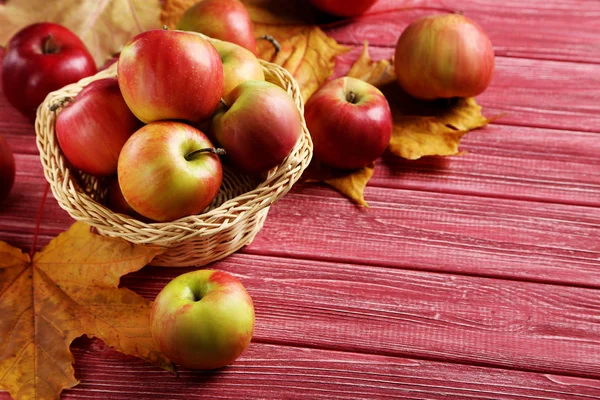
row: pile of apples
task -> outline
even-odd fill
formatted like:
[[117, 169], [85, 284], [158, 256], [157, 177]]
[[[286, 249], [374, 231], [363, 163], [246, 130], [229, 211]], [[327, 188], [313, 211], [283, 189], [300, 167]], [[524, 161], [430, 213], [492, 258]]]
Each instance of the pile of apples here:
[[[88, 174], [99, 177], [117, 176], [117, 184], [110, 185], [109, 204], [115, 211], [163, 222], [202, 212], [216, 196], [222, 183], [222, 155], [239, 172], [247, 174], [261, 174], [280, 164], [294, 147], [302, 132], [301, 116], [291, 96], [279, 86], [265, 81], [261, 64], [253, 53], [233, 43], [216, 40], [209, 41], [197, 33], [162, 29], [143, 32], [132, 39], [123, 49], [118, 59], [117, 78], [108, 78], [92, 81], [74, 99], [68, 99], [56, 119], [56, 135], [63, 154], [72, 166]], [[206, 135], [200, 128], [208, 126]]]

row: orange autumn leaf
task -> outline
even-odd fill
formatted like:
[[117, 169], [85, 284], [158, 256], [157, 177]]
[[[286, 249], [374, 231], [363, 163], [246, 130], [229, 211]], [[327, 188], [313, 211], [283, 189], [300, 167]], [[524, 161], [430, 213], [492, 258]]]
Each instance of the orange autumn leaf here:
[[459, 145], [461, 138], [470, 131], [487, 125], [490, 121], [481, 114], [481, 108], [476, 102], [474, 98], [441, 100], [432, 102], [416, 99], [405, 93], [396, 81], [393, 60], [382, 60], [375, 62], [369, 56], [367, 43], [363, 51], [351, 68], [348, 75], [364, 80], [380, 88], [386, 97], [392, 110], [394, 122], [394, 129], [389, 149], [392, 153], [404, 158], [413, 160], [425, 156], [444, 156], [460, 154]]
[[396, 76], [393, 63], [393, 57], [389, 60], [384, 59], [377, 61], [373, 61], [370, 56], [368, 50], [368, 42], [364, 41], [363, 50], [358, 58], [351, 67], [347, 74], [347, 76], [353, 77], [369, 83], [377, 87], [381, 87], [392, 82], [396, 82]]
[[74, 378], [73, 356], [68, 348], [74, 339], [84, 334], [102, 339], [106, 344], [125, 354], [134, 355], [170, 371], [174, 370], [170, 361], [158, 351], [149, 330], [150, 303], [132, 291], [118, 287], [120, 277], [141, 268], [162, 251], [158, 248], [134, 245], [120, 239], [105, 237], [90, 233], [88, 225], [79, 222], [53, 240], [31, 260], [30, 256], [0, 241], [0, 353], [0, 390], [6, 391], [15, 399], [28, 398], [59, 399], [62, 390], [77, 385], [78, 381]]
[[306, 182], [323, 182], [333, 187], [339, 192], [352, 200], [356, 204], [367, 207], [369, 206], [364, 197], [364, 191], [367, 184], [374, 172], [374, 163], [371, 163], [365, 167], [355, 170], [348, 170], [350, 171], [336, 169], [319, 163], [314, 160], [306, 171], [304, 176]]
[[[349, 51], [348, 47], [340, 45], [332, 38], [326, 35], [315, 23], [305, 1], [297, 0], [284, 1], [264, 0], [245, 0], [244, 3], [250, 15], [256, 37], [267, 35], [274, 37], [282, 47], [278, 53], [269, 41], [258, 40], [258, 46], [259, 57], [282, 66], [292, 74], [298, 83], [305, 102], [311, 94], [333, 74], [335, 63], [335, 57]], [[161, 21], [170, 28], [175, 28], [184, 11], [196, 2], [192, 0], [166, 0], [161, 15]]]
[[7, 0], [0, 8], [0, 45], [5, 45], [12, 36], [20, 29], [32, 23], [46, 21], [58, 23], [70, 29], [81, 38], [92, 55], [97, 65], [100, 65], [111, 56], [120, 51], [130, 38], [142, 31], [159, 27], [160, 5], [159, 0], [64, 0], [58, 1], [36, 0]]

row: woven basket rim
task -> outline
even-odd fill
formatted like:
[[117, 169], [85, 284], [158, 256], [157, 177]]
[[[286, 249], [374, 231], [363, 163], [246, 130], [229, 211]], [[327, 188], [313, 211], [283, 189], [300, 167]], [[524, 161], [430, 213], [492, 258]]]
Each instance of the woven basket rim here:
[[50, 111], [50, 106], [59, 99], [74, 95], [94, 80], [116, 76], [117, 65], [118, 61], [103, 71], [50, 93], [38, 109], [35, 125], [37, 145], [45, 176], [58, 203], [64, 209], [76, 220], [82, 220], [95, 227], [102, 233], [112, 236], [120, 236], [136, 243], [155, 243], [165, 245], [174, 244], [197, 237], [215, 234], [268, 207], [288, 192], [308, 165], [312, 157], [312, 143], [303, 115], [304, 105], [298, 84], [289, 72], [278, 65], [259, 59], [265, 75], [280, 82], [274, 82], [284, 88], [293, 99], [301, 116], [302, 134], [293, 149], [280, 165], [270, 170], [254, 189], [224, 202], [215, 208], [205, 213], [183, 217], [169, 222], [144, 222], [123, 214], [117, 214], [84, 192], [73, 177], [56, 139], [54, 128], [57, 112]]

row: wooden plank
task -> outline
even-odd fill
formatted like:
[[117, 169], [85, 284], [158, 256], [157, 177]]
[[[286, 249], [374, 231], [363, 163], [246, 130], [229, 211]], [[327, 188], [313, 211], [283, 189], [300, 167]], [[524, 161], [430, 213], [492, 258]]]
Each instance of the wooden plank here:
[[600, 287], [600, 210], [593, 208], [411, 191], [368, 187], [365, 194], [371, 207], [367, 209], [358, 208], [332, 190], [307, 184], [299, 186], [272, 207], [264, 227], [253, 243], [243, 251], [259, 254], [355, 263], [368, 263], [385, 266], [540, 281]]
[[[489, 117], [502, 116], [493, 123], [546, 128], [572, 131], [600, 132], [600, 64], [581, 64], [530, 59], [496, 57], [496, 67], [493, 80], [487, 90], [477, 98], [478, 103], [483, 106], [484, 115]], [[334, 77], [345, 75], [362, 50], [362, 46], [357, 46], [349, 52], [337, 58]], [[388, 59], [393, 55], [393, 49], [384, 47], [369, 48], [372, 60]]]
[[[364, 259], [374, 264], [394, 267], [511, 278], [600, 287], [600, 212], [598, 208], [418, 191], [401, 187], [391, 188], [369, 186], [365, 193], [371, 207], [366, 209], [359, 208], [330, 188], [315, 184], [299, 184], [279, 202], [272, 206], [265, 227], [245, 252], [299, 258], [317, 258], [332, 261], [362, 263]], [[31, 164], [26, 169], [32, 173], [19, 180], [7, 203], [0, 209], [0, 239], [28, 250], [35, 227], [38, 207], [46, 184], [41, 172], [34, 173], [31, 165], [38, 165], [34, 155], [19, 156], [19, 160]], [[50, 194], [43, 213], [38, 248], [69, 226], [73, 221]], [[385, 176], [376, 179], [385, 182], [393, 178]], [[18, 232], [29, 235], [14, 235]]]
[[492, 197], [517, 199], [600, 207], [600, 137], [596, 133], [572, 132], [491, 124], [484, 129], [470, 133], [461, 142], [460, 150], [467, 153], [461, 156], [447, 157], [427, 157], [414, 161], [406, 160], [387, 153], [377, 162], [374, 175], [369, 182], [370, 186], [430, 191]]
[[448, 11], [458, 11], [477, 22], [488, 35], [498, 56], [594, 63], [600, 63], [600, 3], [593, 0], [553, 0], [549, 1], [535, 0], [508, 0], [501, 3], [478, 0], [433, 1], [427, 0], [412, 0], [400, 2], [396, 0], [379, 0], [365, 15], [339, 27], [325, 30], [339, 42], [346, 44], [361, 44], [365, 39], [375, 46], [393, 46], [407, 25], [416, 19], [426, 15], [439, 14]]
[[[235, 254], [210, 266], [234, 274], [240, 278], [253, 298], [256, 312], [255, 340], [260, 342], [434, 360], [590, 377], [600, 378], [600, 290], [413, 271], [379, 267], [239, 254]], [[193, 268], [163, 268], [153, 267], [125, 277], [121, 283], [151, 300], [174, 277]]]
[[[541, 374], [411, 359], [264, 344], [254, 342], [234, 364], [217, 371], [208, 372], [180, 369], [178, 378], [135, 358], [124, 356], [107, 347], [101, 341], [81, 338], [75, 341], [72, 347], [75, 358], [77, 378], [82, 381], [79, 385], [63, 392], [62, 399], [163, 399], [167, 396], [173, 399], [198, 399], [202, 398], [221, 399], [334, 399], [338, 398], [355, 399], [469, 399], [473, 398], [516, 399], [594, 399], [600, 397], [600, 381], [547, 374]], [[8, 399], [6, 395], [0, 394], [0, 399]]]

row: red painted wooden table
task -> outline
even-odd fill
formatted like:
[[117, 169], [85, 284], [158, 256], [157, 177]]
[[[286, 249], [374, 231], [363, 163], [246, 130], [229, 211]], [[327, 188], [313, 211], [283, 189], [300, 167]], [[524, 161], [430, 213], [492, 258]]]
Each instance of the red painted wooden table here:
[[[339, 60], [336, 73], [344, 74], [367, 38], [374, 59], [391, 56], [398, 33], [415, 17], [431, 12], [424, 7], [451, 7], [480, 22], [496, 47], [496, 73], [490, 89], [478, 98], [487, 116], [506, 114], [487, 128], [467, 135], [462, 142], [463, 157], [429, 158], [411, 162], [383, 156], [365, 192], [370, 209], [359, 208], [328, 187], [301, 183], [271, 209], [264, 228], [250, 246], [212, 266], [240, 276], [255, 301], [257, 321], [253, 343], [233, 365], [214, 372], [180, 371], [179, 378], [137, 359], [116, 353], [98, 340], [79, 338], [72, 344], [79, 386], [63, 392], [63, 399], [337, 398], [360, 399], [401, 398], [532, 398], [587, 399], [600, 398], [600, 2], [596, 0], [516, 0], [404, 1], [382, 0], [368, 14], [351, 24], [327, 30], [337, 41], [356, 48]], [[16, 153], [17, 181], [7, 202], [0, 207], [0, 239], [27, 250], [32, 244], [37, 217], [46, 187], [35, 144], [33, 126], [12, 109], [0, 93], [0, 130]], [[190, 269], [146, 268], [123, 279], [122, 284], [151, 300], [171, 278]], [[42, 211], [37, 249], [73, 222], [49, 194]]]

